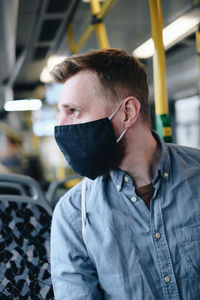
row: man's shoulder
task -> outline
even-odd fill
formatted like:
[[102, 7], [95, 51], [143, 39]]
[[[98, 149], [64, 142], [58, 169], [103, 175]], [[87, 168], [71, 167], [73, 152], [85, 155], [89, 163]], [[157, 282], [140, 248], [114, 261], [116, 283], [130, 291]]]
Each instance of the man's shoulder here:
[[[73, 187], [62, 196], [58, 202], [56, 206], [56, 208], [64, 209], [70, 212], [74, 212], [76, 211], [80, 213], [81, 209], [81, 201], [82, 185], [82, 181]], [[98, 177], [97, 179], [93, 180], [86, 178], [86, 187], [87, 197], [90, 197], [90, 194], [94, 194], [102, 183], [102, 177]]]
[[177, 151], [176, 152], [184, 155], [188, 155], [192, 156], [191, 155], [195, 157], [199, 157], [200, 155], [200, 148], [197, 148], [185, 146], [171, 143], [167, 143], [169, 144], [166, 144], [169, 149], [173, 151]]
[[168, 149], [171, 157], [180, 162], [184, 162], [185, 165], [189, 165], [191, 166], [195, 165], [200, 167], [200, 149], [198, 148], [189, 147], [175, 144], [167, 144]]

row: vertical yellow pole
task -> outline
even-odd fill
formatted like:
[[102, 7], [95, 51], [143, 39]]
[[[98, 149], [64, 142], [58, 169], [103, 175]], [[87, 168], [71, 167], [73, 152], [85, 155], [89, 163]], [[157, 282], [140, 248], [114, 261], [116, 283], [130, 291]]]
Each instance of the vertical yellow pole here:
[[33, 152], [34, 154], [38, 154], [39, 153], [40, 145], [40, 138], [33, 133], [32, 125], [33, 127], [32, 120], [32, 111], [28, 111], [27, 118], [27, 123], [29, 127], [30, 131], [31, 129], [32, 139], [32, 144]]
[[99, 0], [90, 0], [90, 4], [91, 10], [93, 15], [97, 15], [101, 10], [101, 6]]
[[110, 47], [109, 42], [107, 36], [106, 28], [104, 23], [102, 22], [101, 22], [97, 24], [96, 23], [95, 28], [97, 37], [100, 49], [110, 48], [108, 47]]
[[199, 23], [199, 27], [197, 31], [196, 32], [196, 46], [198, 58], [199, 76], [198, 77], [198, 89], [200, 94], [200, 25]]
[[56, 176], [57, 180], [60, 180], [61, 181], [65, 179], [66, 177], [66, 173], [64, 165], [64, 162], [62, 165], [63, 158], [61, 153], [59, 150], [59, 161], [60, 159], [58, 166], [57, 164], [56, 172]]
[[162, 20], [162, 11], [161, 7], [160, 0], [149, 0], [150, 8], [151, 20], [152, 36], [154, 43], [153, 69], [154, 75], [154, 89], [156, 121], [156, 128], [161, 137], [167, 142], [171, 142], [172, 134], [169, 115], [168, 114], [168, 102], [166, 84], [166, 76], [165, 57], [165, 53], [164, 49], [162, 31], [163, 27]]
[[66, 33], [66, 36], [67, 44], [69, 48], [72, 53], [75, 53], [75, 49], [74, 38], [74, 34], [72, 24], [71, 22], [68, 26]]
[[[109, 48], [109, 43], [107, 35], [106, 28], [102, 20], [100, 20], [100, 21], [95, 24], [95, 29], [99, 45], [99, 46], [101, 49], [105, 48]], [[101, 6], [99, 0], [90, 0], [90, 3], [92, 15], [96, 17], [99, 12], [100, 14], [101, 8]], [[96, 20], [98, 21], [98, 19]]]

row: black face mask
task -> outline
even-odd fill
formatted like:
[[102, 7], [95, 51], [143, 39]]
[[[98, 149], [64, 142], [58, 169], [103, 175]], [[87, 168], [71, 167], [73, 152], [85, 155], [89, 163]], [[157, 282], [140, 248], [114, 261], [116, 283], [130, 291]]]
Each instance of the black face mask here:
[[85, 176], [91, 179], [94, 179], [99, 176], [104, 174], [111, 169], [112, 169], [113, 165], [111, 162], [115, 161], [117, 165], [117, 163], [121, 158], [120, 150], [118, 152], [118, 143], [126, 132], [125, 129], [116, 142], [113, 128], [110, 119], [114, 116], [121, 105], [117, 109], [109, 118], [105, 118], [90, 122], [71, 125], [64, 125], [55, 127], [55, 138], [57, 143], [64, 155], [67, 161], [73, 170], [81, 176]]

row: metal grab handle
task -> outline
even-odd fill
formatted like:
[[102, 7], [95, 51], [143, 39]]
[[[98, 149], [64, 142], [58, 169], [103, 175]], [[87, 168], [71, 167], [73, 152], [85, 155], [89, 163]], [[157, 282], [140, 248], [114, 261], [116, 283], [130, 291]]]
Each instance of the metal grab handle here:
[[5, 194], [1, 189], [3, 188], [10, 189], [14, 190], [14, 191], [19, 193], [21, 195], [26, 196], [26, 194], [27, 194], [25, 190], [21, 184], [10, 182], [6, 182], [6, 181], [4, 182], [0, 182], [0, 190], [0, 194]]
[[25, 186], [29, 188], [31, 192], [31, 195], [10, 195], [4, 194], [0, 195], [0, 200], [5, 201], [12, 201], [25, 202], [34, 203], [44, 207], [52, 216], [52, 210], [49, 203], [46, 199], [38, 183], [32, 178], [28, 176], [19, 174], [0, 174], [0, 183], [2, 187], [4, 182], [5, 183], [5, 187], [7, 187], [9, 182], [10, 186], [11, 186], [12, 182], [14, 185], [19, 184]]

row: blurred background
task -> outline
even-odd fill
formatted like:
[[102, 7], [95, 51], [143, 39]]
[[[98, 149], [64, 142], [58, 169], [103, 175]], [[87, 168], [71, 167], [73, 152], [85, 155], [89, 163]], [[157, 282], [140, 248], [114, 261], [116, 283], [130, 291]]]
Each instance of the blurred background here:
[[[57, 106], [61, 85], [53, 83], [49, 75], [49, 71], [54, 65], [76, 52], [82, 53], [102, 47], [97, 31], [91, 29], [98, 23], [88, 0], [0, 0], [0, 6], [0, 146], [1, 172], [11, 172], [29, 175], [37, 180], [45, 191], [48, 187], [49, 183], [55, 180], [63, 180], [67, 177], [74, 179], [74, 175], [63, 158], [53, 138], [54, 127], [57, 123]], [[195, 147], [200, 147], [200, 112], [199, 89], [199, 58], [196, 33], [199, 31], [200, 15], [199, 1], [189, 0], [161, 0], [163, 29], [174, 26], [168, 34], [171, 40], [165, 47], [166, 69], [166, 84], [169, 113], [173, 130], [172, 141], [179, 144]], [[118, 0], [111, 1], [101, 20], [105, 27], [107, 38], [111, 47], [121, 48], [138, 57], [147, 67], [149, 77], [151, 110], [153, 127], [155, 127], [155, 117], [153, 63], [151, 45], [149, 44], [144, 52], [138, 48], [151, 38], [152, 34], [151, 28], [152, 24], [149, 1], [139, 0]], [[85, 39], [80, 48], [75, 47], [83, 36]], [[100, 7], [104, 6], [107, 1], [100, 1]]]

